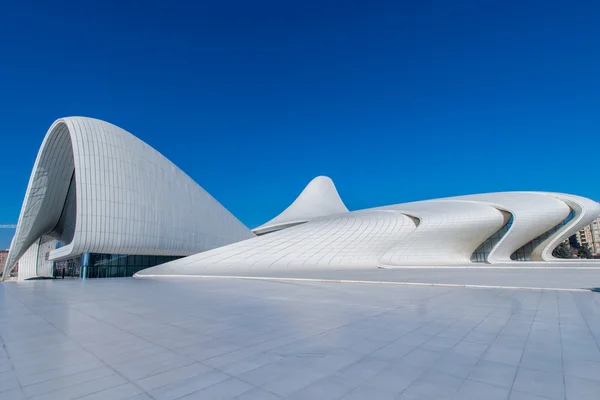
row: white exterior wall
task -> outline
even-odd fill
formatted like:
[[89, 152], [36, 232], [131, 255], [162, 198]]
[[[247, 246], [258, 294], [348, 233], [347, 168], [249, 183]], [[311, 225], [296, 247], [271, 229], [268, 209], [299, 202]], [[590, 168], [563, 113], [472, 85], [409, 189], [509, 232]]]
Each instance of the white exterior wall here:
[[53, 262], [50, 257], [51, 252], [56, 249], [57, 244], [58, 240], [48, 237], [42, 237], [40, 241], [38, 252], [37, 269], [37, 277], [51, 277], [53, 270]]
[[76, 198], [76, 218], [66, 219], [65, 224], [74, 223], [72, 240], [50, 254], [52, 259], [63, 259], [86, 252], [149, 255], [188, 255], [253, 237], [253, 233], [187, 175], [154, 149], [123, 129], [103, 121], [80, 117], [58, 119], [49, 130], [39, 151], [29, 183], [5, 272], [5, 276], [31, 245], [42, 236], [47, 234], [60, 235], [56, 231], [72, 177], [75, 172]]
[[594, 243], [594, 252], [599, 255], [600, 255], [600, 217], [594, 219], [590, 224], [592, 235], [592, 239]]
[[253, 232], [259, 235], [290, 227], [316, 218], [349, 212], [341, 199], [333, 182], [329, 177], [320, 176], [313, 179], [305, 188], [292, 204], [276, 217], [264, 224], [254, 229]]
[[473, 253], [482, 242], [501, 228], [504, 224], [504, 217], [501, 211], [493, 207], [478, 203], [454, 201], [425, 201], [385, 207], [384, 209], [392, 209], [418, 217], [420, 222], [416, 230], [410, 234], [399, 239], [386, 253], [379, 261], [377, 265], [391, 268], [395, 266], [412, 265], [436, 265], [465, 264], [469, 263]]
[[[532, 255], [535, 259], [549, 261], [557, 261], [560, 260], [552, 256], [553, 250], [563, 241], [568, 238], [580, 229], [591, 222], [600, 215], [600, 204], [584, 197], [566, 194], [556, 193], [548, 193], [548, 195], [555, 197], [569, 206], [575, 213], [575, 217], [561, 229], [551, 236], [538, 247]], [[566, 260], [560, 259], [561, 262], [572, 262], [576, 260]]]
[[332, 218], [319, 218], [300, 225], [261, 236], [242, 242], [198, 254], [148, 269], [167, 274], [195, 274], [207, 269], [222, 269], [226, 271], [241, 271], [254, 268], [269, 269], [315, 268], [332, 267], [375, 267], [378, 261], [398, 239], [417, 229], [413, 219], [399, 212], [391, 211], [356, 211]]
[[455, 197], [450, 199], [459, 199], [469, 201], [475, 201], [504, 210], [512, 214], [513, 220], [511, 228], [492, 251], [488, 257], [489, 263], [510, 263], [512, 254], [525, 244], [558, 225], [567, 218], [571, 211], [568, 205], [552, 196], [543, 193], [523, 192], [508, 192], [504, 193], [493, 193]]
[[[471, 262], [471, 256], [479, 246], [505, 226], [512, 215], [512, 225], [489, 251], [487, 262], [500, 265], [518, 263], [510, 259], [512, 254], [526, 244], [562, 224], [573, 210], [574, 218], [537, 246], [531, 255], [532, 260], [547, 261], [565, 261], [551, 259], [551, 252], [559, 243], [600, 213], [600, 206], [590, 200], [565, 194], [533, 192], [509, 192], [465, 196], [409, 203], [358, 211], [332, 214], [312, 219], [307, 222], [242, 242], [209, 251], [138, 272], [135, 276], [194, 275], [210, 272], [242, 273], [250, 269], [265, 270], [283, 270], [321, 268], [387, 268], [415, 266], [483, 265]], [[319, 197], [313, 197], [311, 201], [320, 202]], [[282, 222], [289, 223], [293, 217]], [[304, 207], [310, 208], [310, 201]]]
[[17, 274], [18, 280], [23, 280], [37, 276], [37, 266], [39, 245], [37, 240], [26, 250], [22, 256], [19, 261], [18, 276]]

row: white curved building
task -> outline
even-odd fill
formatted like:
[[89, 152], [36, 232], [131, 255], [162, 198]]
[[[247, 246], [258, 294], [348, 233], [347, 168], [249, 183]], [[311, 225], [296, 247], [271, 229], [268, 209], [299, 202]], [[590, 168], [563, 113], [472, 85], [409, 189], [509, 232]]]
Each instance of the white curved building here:
[[356, 211], [348, 211], [330, 178], [321, 176], [312, 180], [293, 203], [275, 218], [251, 231], [188, 176], [158, 152], [123, 129], [96, 119], [73, 117], [58, 119], [46, 134], [34, 165], [5, 269], [5, 277], [19, 261], [19, 279], [51, 275], [57, 266], [83, 267], [82, 275], [89, 277], [166, 275], [195, 275], [207, 270], [228, 271], [253, 269], [324, 268], [391, 268], [407, 266], [449, 266], [453, 265], [512, 264], [523, 262], [570, 262], [575, 260], [557, 260], [551, 254], [558, 244], [600, 215], [600, 205], [588, 199], [568, 194], [535, 192], [487, 193], [407, 203]]
[[[555, 247], [600, 214], [600, 204], [582, 197], [558, 193], [524, 192], [489, 193], [407, 203], [356, 211], [346, 211], [331, 179], [320, 177], [311, 182], [296, 201], [281, 214], [255, 230], [258, 237], [177, 260], [139, 272], [135, 276], [199, 275], [209, 272], [243, 272], [249, 269], [273, 270], [324, 268], [390, 268], [410, 266], [497, 265], [513, 265], [517, 263], [554, 262], [568, 263], [581, 260], [555, 259], [551, 254]], [[315, 180], [323, 190], [314, 190]]]
[[131, 275], [139, 269], [180, 257], [219, 247], [253, 237], [255, 235], [208, 193], [175, 165], [150, 146], [119, 127], [100, 120], [80, 117], [58, 119], [49, 129], [39, 150], [31, 176], [4, 272], [5, 277], [19, 260], [19, 279], [51, 275], [51, 261], [71, 260], [89, 267], [88, 276], [118, 276]]
[[271, 220], [252, 230], [255, 234], [260, 235], [291, 227], [308, 221], [315, 218], [348, 212], [348, 210], [341, 199], [333, 182], [329, 177], [323, 176], [318, 176], [311, 181], [291, 205], [280, 214]]

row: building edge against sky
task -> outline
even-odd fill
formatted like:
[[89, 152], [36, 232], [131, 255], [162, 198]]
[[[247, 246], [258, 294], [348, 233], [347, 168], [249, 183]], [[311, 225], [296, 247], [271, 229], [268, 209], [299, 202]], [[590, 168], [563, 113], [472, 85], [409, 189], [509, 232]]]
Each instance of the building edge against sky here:
[[[600, 213], [600, 204], [582, 197], [558, 193], [530, 192], [501, 192], [436, 199], [340, 213], [314, 218], [290, 227], [283, 225], [281, 229], [244, 241], [214, 249], [138, 272], [135, 277], [199, 275], [221, 273], [245, 274], [250, 270], [262, 272], [320, 269], [381, 268], [471, 266], [494, 265], [506, 267], [524, 265], [567, 265], [590, 262], [597, 266], [599, 261], [558, 259], [552, 257], [552, 250], [581, 227], [588, 224]], [[292, 220], [299, 221], [304, 216], [295, 214]], [[315, 198], [316, 203], [328, 200]]]
[[71, 260], [90, 268], [99, 276], [118, 276], [131, 275], [139, 269], [253, 237], [253, 233], [200, 186], [176, 166], [153, 148], [121, 128], [100, 120], [81, 117], [70, 117], [57, 120], [49, 129], [43, 141], [35, 162], [4, 271], [5, 277], [19, 260], [19, 278], [49, 275], [52, 261]]
[[600, 215], [600, 205], [592, 200], [568, 194], [535, 192], [491, 193], [422, 201], [348, 212], [331, 179], [322, 176], [315, 178], [289, 207], [270, 221], [251, 231], [187, 175], [153, 148], [117, 126], [95, 119], [79, 117], [57, 119], [46, 134], [34, 165], [3, 276], [19, 261], [19, 279], [51, 275], [54, 263], [70, 262], [84, 268], [82, 274], [91, 277], [130, 276], [147, 267], [160, 266], [139, 272], [138, 276], [153, 274], [198, 274], [207, 268], [242, 269], [254, 268], [361, 267], [381, 267], [504, 264], [527, 261], [553, 262], [552, 249]]

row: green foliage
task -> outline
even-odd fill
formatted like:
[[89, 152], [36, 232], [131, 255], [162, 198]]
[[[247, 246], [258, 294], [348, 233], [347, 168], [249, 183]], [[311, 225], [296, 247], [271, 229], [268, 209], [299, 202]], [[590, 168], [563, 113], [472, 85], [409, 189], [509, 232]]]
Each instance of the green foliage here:
[[592, 259], [593, 257], [591, 252], [588, 246], [586, 245], [582, 245], [578, 251], [578, 257], [581, 259]]
[[571, 248], [568, 243], [563, 242], [556, 247], [552, 253], [554, 257], [559, 258], [565, 259], [572, 258], [573, 253]]

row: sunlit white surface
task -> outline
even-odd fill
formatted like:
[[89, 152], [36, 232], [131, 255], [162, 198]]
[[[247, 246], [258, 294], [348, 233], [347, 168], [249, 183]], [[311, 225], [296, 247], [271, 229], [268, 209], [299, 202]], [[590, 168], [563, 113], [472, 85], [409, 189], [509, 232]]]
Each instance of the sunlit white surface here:
[[[0, 399], [120, 399], [153, 400], [198, 399], [401, 399], [597, 399], [600, 387], [600, 307], [597, 293], [584, 292], [418, 286], [212, 279], [112, 279], [0, 283]], [[559, 277], [529, 271], [520, 281], [569, 286], [570, 278], [586, 273], [587, 281], [600, 283], [600, 277], [591, 271], [566, 271]], [[401, 279], [425, 282], [432, 277], [440, 281], [438, 271], [416, 271], [408, 278], [403, 271], [366, 271], [363, 280], [370, 275], [380, 280], [393, 275]], [[508, 283], [515, 272], [479, 271], [479, 283]], [[472, 271], [456, 270], [449, 276], [471, 282]], [[337, 273], [337, 279], [350, 277]]]
[[[482, 266], [531, 264], [550, 261], [554, 264], [580, 262], [576, 260], [562, 260], [552, 257], [552, 250], [562, 241], [593, 220], [600, 212], [600, 204], [584, 198], [567, 194], [534, 192], [504, 192], [462, 196], [399, 204], [363, 210], [332, 213], [311, 218], [300, 219], [297, 205], [300, 199], [310, 198], [310, 203], [302, 200], [301, 204], [319, 204], [319, 199], [331, 199], [335, 190], [332, 181], [318, 178], [329, 189], [321, 194], [306, 190], [302, 194], [309, 192], [310, 196], [301, 196], [279, 216], [294, 216], [267, 223], [258, 237], [180, 259], [138, 272], [135, 276], [199, 275], [221, 271], [226, 274], [251, 270], [258, 272], [329, 268], [397, 268], [423, 266], [437, 267], [463, 265]], [[473, 254], [481, 245], [507, 225], [510, 220], [510, 226], [503, 236], [492, 245], [484, 262], [472, 262]], [[552, 229], [556, 229], [548, 238], [536, 240], [529, 254], [530, 261], [515, 261], [511, 256], [519, 249]], [[587, 265], [600, 265], [599, 260], [589, 260]], [[565, 223], [571, 214], [573, 219]]]
[[104, 121], [81, 117], [71, 117], [57, 120], [48, 131], [41, 146], [32, 172], [5, 270], [5, 277], [31, 245], [46, 235], [61, 241], [64, 246], [51, 252], [50, 259], [64, 259], [86, 252], [120, 254], [184, 256], [253, 237], [253, 233], [192, 179], [157, 151], [125, 130]]
[[264, 224], [254, 229], [253, 232], [257, 234], [263, 234], [300, 224], [312, 219], [347, 212], [348, 210], [341, 199], [333, 182], [329, 177], [323, 176], [318, 176], [311, 181], [291, 205], [276, 217]]

